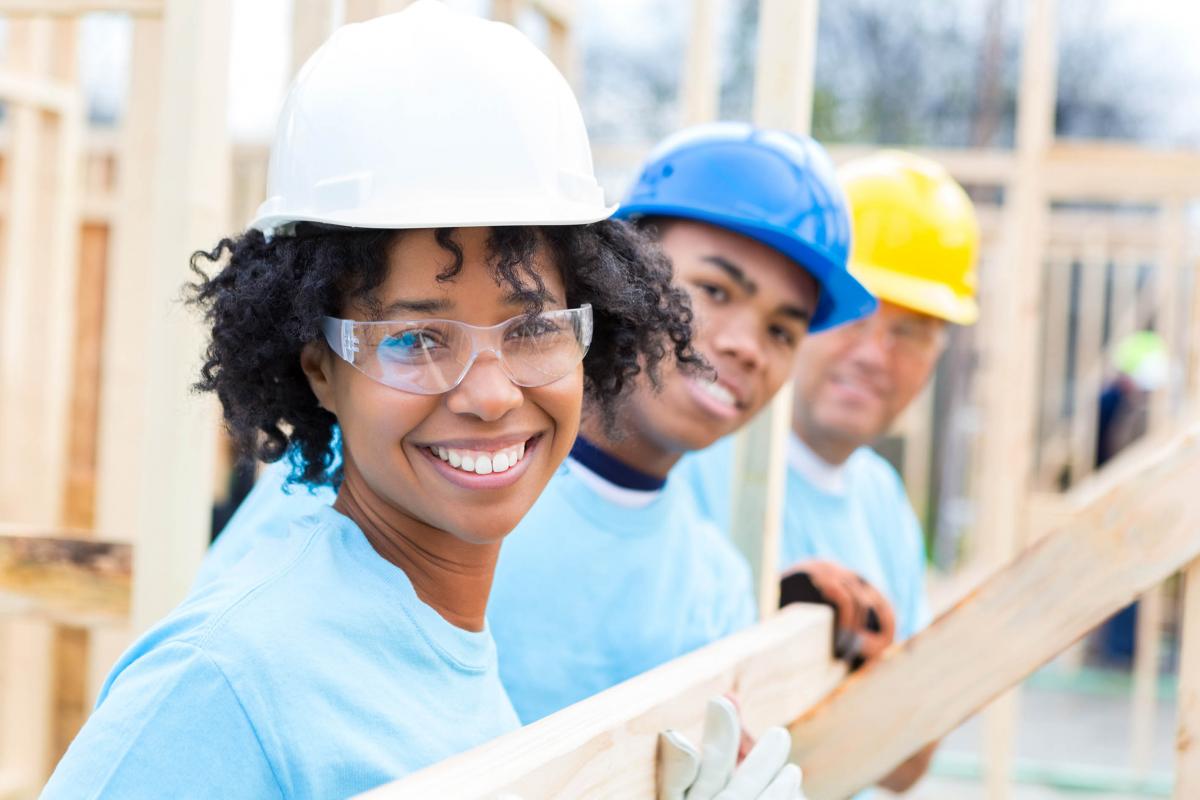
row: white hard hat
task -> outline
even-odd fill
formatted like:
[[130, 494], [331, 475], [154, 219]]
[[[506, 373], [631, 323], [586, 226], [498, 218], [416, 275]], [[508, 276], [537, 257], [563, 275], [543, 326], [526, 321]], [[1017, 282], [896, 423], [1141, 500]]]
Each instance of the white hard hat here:
[[271, 234], [287, 232], [293, 222], [307, 221], [362, 228], [401, 228], [585, 224], [609, 217], [616, 207], [607, 207], [594, 173], [588, 139], [580, 110], [567, 82], [543, 53], [514, 28], [451, 10], [436, 0], [420, 0], [402, 12], [339, 28], [301, 68], [283, 105], [271, 154], [266, 198], [250, 226]]

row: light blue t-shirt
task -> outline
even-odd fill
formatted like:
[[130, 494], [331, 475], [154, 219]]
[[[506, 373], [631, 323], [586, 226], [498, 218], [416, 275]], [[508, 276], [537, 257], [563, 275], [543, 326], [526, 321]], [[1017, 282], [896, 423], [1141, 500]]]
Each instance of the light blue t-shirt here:
[[[907, 639], [929, 624], [931, 616], [926, 595], [924, 545], [920, 527], [899, 476], [889, 463], [867, 446], [859, 449], [839, 468], [822, 463], [793, 433], [789, 439], [787, 484], [779, 560], [782, 571], [804, 559], [817, 558], [836, 562], [856, 572], [882, 592], [892, 604], [897, 616], [897, 640]], [[703, 513], [728, 531], [731, 509], [733, 441], [729, 436], [704, 451], [687, 456], [678, 468], [692, 487]]]
[[529, 723], [753, 623], [755, 611], [749, 566], [718, 528], [699, 514], [688, 485], [673, 478], [644, 505], [632, 506], [615, 499], [612, 485], [569, 458], [530, 512], [503, 544], [487, 614], [499, 651], [501, 678], [523, 722]]
[[499, 681], [494, 643], [489, 632], [467, 632], [450, 624], [417, 597], [407, 575], [377, 554], [355, 523], [328, 507], [289, 526], [286, 533], [261, 538], [240, 561], [196, 591], [125, 653], [104, 685], [94, 712], [58, 766], [42, 796], [48, 800], [94, 798], [345, 798], [398, 778], [518, 727], [518, 720]]
[[252, 489], [208, 550], [193, 582], [192, 591], [197, 591], [217, 579], [239, 561], [259, 542], [284, 537], [296, 520], [332, 506], [337, 494], [329, 485], [312, 486], [293, 484], [285, 490], [284, 486], [292, 467], [286, 458], [267, 466], [256, 481]]

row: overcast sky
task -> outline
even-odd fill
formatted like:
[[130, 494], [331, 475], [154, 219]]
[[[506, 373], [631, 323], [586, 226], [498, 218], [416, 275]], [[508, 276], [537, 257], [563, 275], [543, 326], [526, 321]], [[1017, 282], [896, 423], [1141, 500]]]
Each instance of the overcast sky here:
[[[1132, 37], [1131, 49], [1161, 76], [1161, 93], [1171, 98], [1161, 138], [1200, 146], [1200, 4], [1194, 0], [1109, 0], [1093, 5]], [[269, 139], [287, 81], [291, 0], [234, 0], [230, 79], [229, 118], [231, 131], [237, 139]], [[681, 37], [687, 23], [687, 4], [681, 0], [581, 0], [580, 24], [587, 27], [587, 39], [593, 42], [612, 35], [627, 41], [633, 36], [652, 47], [656, 41]], [[98, 110], [118, 111], [128, 76], [129, 25], [126, 19], [110, 15], [91, 15], [84, 24], [81, 47], [82, 70], [89, 95]], [[482, 13], [490, 4], [485, 0], [447, 0], [448, 4], [472, 13]], [[530, 14], [522, 25], [535, 41], [544, 39], [545, 31]]]

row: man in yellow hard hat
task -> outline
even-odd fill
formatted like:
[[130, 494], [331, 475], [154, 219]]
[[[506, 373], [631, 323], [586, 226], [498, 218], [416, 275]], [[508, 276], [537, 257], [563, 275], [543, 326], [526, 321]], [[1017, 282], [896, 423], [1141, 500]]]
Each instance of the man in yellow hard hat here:
[[[905, 639], [927, 625], [931, 617], [924, 589], [925, 557], [921, 529], [897, 472], [868, 446], [886, 431], [929, 382], [948, 337], [948, 324], [971, 325], [978, 319], [976, 265], [979, 235], [974, 209], [966, 193], [939, 165], [906, 153], [887, 151], [846, 163], [838, 172], [851, 208], [853, 237], [850, 269], [880, 300], [880, 308], [871, 316], [810, 338], [802, 346], [797, 372], [792, 436], [788, 446], [788, 492], [780, 563], [786, 570], [806, 572], [823, 592], [851, 595], [856, 589], [840, 569], [847, 569], [880, 591], [892, 608], [855, 609], [860, 621], [875, 610], [877, 616], [895, 619], [896, 638]], [[909, 789], [926, 770], [933, 752], [931, 744], [880, 783], [895, 792]], [[889, 642], [873, 641], [869, 658]]]

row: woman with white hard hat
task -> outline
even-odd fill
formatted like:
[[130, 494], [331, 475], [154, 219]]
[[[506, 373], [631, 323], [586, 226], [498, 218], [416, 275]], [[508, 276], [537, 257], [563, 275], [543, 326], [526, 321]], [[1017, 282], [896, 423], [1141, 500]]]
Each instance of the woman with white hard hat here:
[[[341, 28], [302, 68], [284, 106], [272, 152], [267, 199], [248, 230], [192, 257], [199, 277], [189, 290], [212, 332], [198, 389], [217, 392], [229, 431], [246, 452], [268, 462], [290, 457], [294, 483], [337, 485], [337, 502], [275, 536], [263, 536], [241, 560], [194, 593], [125, 652], [105, 683], [95, 710], [45, 788], [44, 798], [346, 797], [390, 781], [518, 726], [498, 678], [495, 649], [484, 615], [500, 543], [532, 504], [573, 445], [584, 395], [610, 409], [636, 374], [667, 362], [693, 367], [687, 302], [670, 284], [670, 267], [636, 230], [608, 218], [576, 100], [551, 63], [513, 28], [452, 12], [433, 0], [422, 0], [401, 13]], [[335, 430], [340, 432], [343, 462], [331, 469]]]

